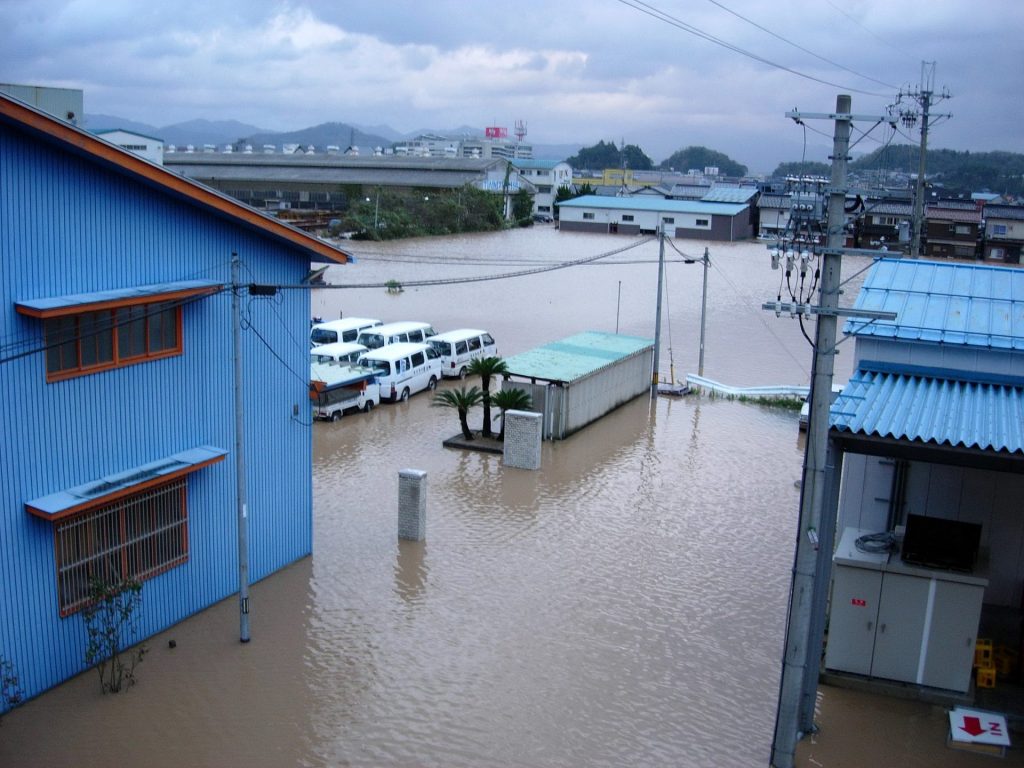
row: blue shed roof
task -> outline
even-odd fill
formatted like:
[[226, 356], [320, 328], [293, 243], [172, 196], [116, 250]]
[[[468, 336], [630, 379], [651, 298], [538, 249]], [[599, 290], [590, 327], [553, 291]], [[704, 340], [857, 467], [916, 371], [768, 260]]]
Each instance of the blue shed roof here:
[[756, 194], [757, 196], [759, 189], [750, 187], [714, 187], [701, 199], [705, 202], [740, 203], [749, 203]]
[[878, 320], [868, 324], [856, 319], [846, 321], [844, 332], [848, 334], [1012, 350], [1024, 350], [1024, 270], [984, 265], [933, 262], [922, 260], [884, 258], [872, 266], [854, 305], [858, 309], [895, 312], [898, 316], [893, 321]]
[[748, 204], [706, 202], [698, 200], [667, 200], [650, 196], [630, 197], [614, 197], [587, 195], [558, 203], [563, 208], [586, 208], [627, 210], [672, 213], [687, 213], [735, 216], [748, 208]]
[[652, 339], [591, 331], [578, 334], [505, 359], [510, 375], [559, 382], [570, 382], [583, 378], [654, 345]]
[[893, 372], [875, 371], [860, 369], [849, 381], [831, 407], [831, 425], [838, 431], [877, 437], [1019, 454], [1024, 452], [1024, 387], [998, 383], [975, 382]]

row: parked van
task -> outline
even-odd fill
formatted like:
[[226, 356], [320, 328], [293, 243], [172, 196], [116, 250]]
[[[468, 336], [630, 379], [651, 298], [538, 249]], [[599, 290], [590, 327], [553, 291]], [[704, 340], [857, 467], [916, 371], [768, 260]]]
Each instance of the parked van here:
[[356, 341], [371, 350], [379, 349], [390, 344], [401, 343], [421, 343], [437, 333], [428, 322], [396, 322], [382, 325], [364, 330], [359, 335]]
[[442, 333], [431, 337], [428, 342], [439, 355], [442, 363], [442, 376], [454, 378], [465, 378], [467, 367], [474, 358], [497, 356], [495, 341], [490, 334], [485, 331], [476, 329], [459, 329]]
[[382, 325], [382, 321], [377, 319], [351, 317], [320, 323], [312, 324], [310, 331], [310, 340], [312, 347], [324, 344], [342, 342], [355, 342], [360, 332], [366, 329]]
[[313, 414], [315, 418], [336, 421], [347, 411], [352, 410], [369, 411], [380, 402], [380, 388], [376, 381], [376, 374], [374, 370], [356, 365], [347, 365], [319, 364], [313, 363], [310, 372], [310, 397], [313, 402]]
[[436, 352], [428, 344], [398, 342], [365, 353], [359, 360], [360, 365], [374, 369], [379, 386], [381, 399], [405, 401], [413, 394], [425, 389], [434, 390], [441, 375], [441, 362]]
[[365, 346], [352, 342], [337, 342], [316, 346], [311, 349], [311, 363], [355, 363], [362, 354], [368, 351]]

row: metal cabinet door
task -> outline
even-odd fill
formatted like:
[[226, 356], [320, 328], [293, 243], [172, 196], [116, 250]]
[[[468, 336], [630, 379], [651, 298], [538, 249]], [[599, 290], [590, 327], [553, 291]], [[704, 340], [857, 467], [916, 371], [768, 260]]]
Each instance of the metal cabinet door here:
[[930, 686], [964, 692], [969, 689], [973, 664], [974, 650], [983, 598], [984, 588], [980, 586], [936, 580], [931, 624], [925, 651], [926, 655], [921, 683]]
[[916, 683], [925, 627], [930, 579], [887, 573], [883, 576], [871, 676]]
[[834, 569], [825, 663], [826, 668], [866, 675], [870, 674], [882, 579], [882, 572], [875, 570], [837, 565]]

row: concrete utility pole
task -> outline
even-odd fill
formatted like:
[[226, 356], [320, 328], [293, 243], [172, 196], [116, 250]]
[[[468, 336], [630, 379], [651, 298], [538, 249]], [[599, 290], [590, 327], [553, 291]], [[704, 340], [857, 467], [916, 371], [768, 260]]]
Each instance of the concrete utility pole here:
[[[925, 179], [926, 157], [928, 153], [928, 120], [934, 94], [935, 72], [935, 62], [922, 61], [921, 66], [921, 86], [918, 91], [906, 94], [921, 104], [921, 153], [918, 158], [918, 183], [914, 186], [913, 197], [913, 235], [910, 245], [910, 256], [914, 258], [921, 256], [921, 232], [925, 225]], [[904, 113], [905, 124], [911, 113]]]
[[240, 642], [245, 643], [250, 641], [249, 622], [249, 589], [247, 500], [244, 456], [242, 363], [240, 293], [242, 288], [239, 282], [240, 276], [240, 260], [237, 253], [232, 253], [231, 265], [232, 275], [232, 318], [235, 418], [235, 451], [236, 473], [238, 561], [240, 625]]
[[825, 469], [835, 351], [842, 248], [845, 244], [845, 190], [851, 115], [851, 96], [838, 95], [836, 106], [831, 182], [827, 220], [827, 242], [821, 275], [820, 301], [816, 329], [806, 453], [801, 490], [801, 501], [782, 679], [771, 765], [777, 768], [792, 768], [797, 740], [800, 734], [799, 722], [805, 675], [817, 675], [817, 665], [810, 669], [806, 643], [810, 634], [816, 567], [816, 534], [825, 487]]

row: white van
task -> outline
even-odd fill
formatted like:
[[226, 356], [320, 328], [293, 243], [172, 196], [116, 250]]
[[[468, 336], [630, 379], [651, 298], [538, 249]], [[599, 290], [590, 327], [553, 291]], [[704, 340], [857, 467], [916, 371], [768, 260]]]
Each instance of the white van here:
[[355, 342], [360, 332], [366, 329], [382, 325], [382, 321], [377, 319], [351, 317], [311, 325], [310, 334], [310, 340], [312, 347], [324, 344], [342, 342]]
[[337, 342], [316, 346], [311, 349], [311, 363], [355, 363], [362, 354], [368, 351], [365, 346], [352, 342]]
[[389, 323], [361, 331], [356, 341], [371, 350], [379, 349], [390, 344], [401, 343], [422, 343], [429, 337], [434, 336], [436, 332], [429, 323], [408, 321]]
[[374, 369], [377, 375], [377, 381], [380, 385], [380, 395], [382, 399], [405, 401], [413, 394], [425, 389], [434, 390], [441, 375], [441, 362], [435, 351], [428, 344], [399, 342], [365, 353], [359, 360], [360, 365]]
[[380, 402], [380, 388], [376, 381], [376, 372], [371, 369], [354, 365], [314, 364], [310, 368], [310, 397], [313, 402], [313, 414], [315, 418], [336, 421], [348, 410], [369, 411]]
[[460, 329], [442, 333], [431, 337], [428, 342], [440, 356], [442, 364], [442, 376], [456, 378], [465, 378], [467, 368], [471, 361], [476, 358], [497, 356], [496, 345], [492, 336], [486, 331], [475, 329]]

